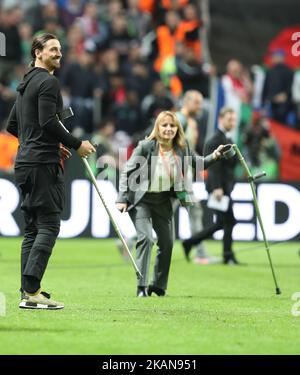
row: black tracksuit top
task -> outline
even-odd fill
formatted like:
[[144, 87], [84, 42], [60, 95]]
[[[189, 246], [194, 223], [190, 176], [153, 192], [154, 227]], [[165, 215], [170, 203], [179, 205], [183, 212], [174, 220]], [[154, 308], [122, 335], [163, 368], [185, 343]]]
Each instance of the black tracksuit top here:
[[58, 79], [52, 75], [45, 69], [36, 67], [29, 70], [25, 75], [23, 80], [17, 88], [18, 94], [8, 120], [7, 131], [19, 138], [19, 146], [15, 166], [17, 168], [23, 166], [31, 166], [41, 164], [59, 163], [60, 159], [59, 147], [61, 143], [70, 148], [78, 149], [81, 145], [81, 141], [74, 137], [61, 127], [57, 118], [57, 114], [62, 111], [63, 103]]

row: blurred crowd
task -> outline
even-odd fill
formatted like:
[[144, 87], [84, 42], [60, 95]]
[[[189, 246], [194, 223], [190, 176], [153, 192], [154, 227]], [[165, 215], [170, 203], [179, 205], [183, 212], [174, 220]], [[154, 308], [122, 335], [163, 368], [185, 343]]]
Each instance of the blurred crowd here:
[[[96, 1], [78, 0], [0, 0], [0, 31], [6, 37], [6, 56], [0, 58], [0, 131], [3, 127], [16, 95], [15, 90], [31, 60], [30, 49], [32, 38], [39, 33], [48, 32], [55, 34], [61, 42], [63, 55], [62, 68], [57, 72], [62, 88], [64, 106], [71, 106], [75, 114], [73, 118], [66, 120], [66, 126], [77, 136], [87, 135], [101, 140], [98, 155], [116, 156], [118, 146], [131, 147], [147, 134], [147, 130], [158, 113], [163, 110], [179, 111], [183, 94], [190, 90], [197, 90], [202, 93], [204, 100], [197, 114], [198, 131], [194, 133], [197, 140], [196, 150], [202, 154], [203, 136], [206, 132], [208, 113], [211, 105], [210, 101], [211, 77], [216, 78], [219, 83], [219, 106], [224, 104], [233, 107], [238, 113], [239, 123], [234, 136], [235, 141], [243, 148], [251, 165], [257, 167], [266, 160], [277, 163], [280, 157], [280, 151], [276, 141], [269, 132], [268, 121], [270, 117], [296, 129], [300, 128], [300, 77], [285, 65], [283, 51], [275, 51], [270, 69], [256, 66], [249, 70], [239, 61], [233, 59], [229, 61], [225, 72], [218, 72], [217, 67], [204, 61], [201, 32], [206, 27], [199, 8], [199, 2], [190, 0], [100, 0]], [[13, 165], [13, 159], [18, 142], [2, 130], [0, 134], [0, 169], [11, 170]], [[270, 179], [279, 177], [275, 166]]]

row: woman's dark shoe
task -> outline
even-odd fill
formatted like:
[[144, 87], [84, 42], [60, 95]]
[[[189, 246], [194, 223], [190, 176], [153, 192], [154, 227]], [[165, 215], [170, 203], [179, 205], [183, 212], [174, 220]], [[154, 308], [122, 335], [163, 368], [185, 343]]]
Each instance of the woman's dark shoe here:
[[185, 257], [188, 262], [190, 262], [189, 254], [190, 254], [192, 248], [192, 244], [191, 246], [187, 241], [182, 241], [182, 244], [184, 252]]
[[148, 297], [147, 288], [144, 286], [139, 286], [137, 289], [137, 297]]
[[165, 296], [165, 290], [162, 289], [152, 285], [149, 285], [148, 288], [148, 294], [150, 297], [152, 293], [154, 293], [158, 296]]

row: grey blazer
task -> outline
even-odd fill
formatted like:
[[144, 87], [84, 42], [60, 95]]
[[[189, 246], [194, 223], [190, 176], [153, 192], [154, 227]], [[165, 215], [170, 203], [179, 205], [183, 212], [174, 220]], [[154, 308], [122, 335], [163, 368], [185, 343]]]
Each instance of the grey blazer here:
[[[159, 143], [155, 140], [144, 140], [139, 142], [138, 146], [134, 150], [124, 169], [120, 174], [119, 189], [119, 193], [116, 202], [119, 203], [128, 203], [128, 210], [132, 209], [142, 198], [148, 190], [151, 179], [151, 175], [155, 170], [155, 162], [156, 158], [152, 158], [152, 156], [158, 156], [159, 152]], [[194, 171], [201, 169], [205, 169], [215, 162], [211, 154], [205, 157], [200, 156], [193, 152], [186, 142], [186, 146], [183, 150], [175, 145], [174, 150], [181, 164], [181, 173], [185, 178], [186, 162], [192, 167]], [[177, 186], [176, 191], [187, 191], [186, 186], [191, 186], [191, 183], [183, 186], [182, 184]]]

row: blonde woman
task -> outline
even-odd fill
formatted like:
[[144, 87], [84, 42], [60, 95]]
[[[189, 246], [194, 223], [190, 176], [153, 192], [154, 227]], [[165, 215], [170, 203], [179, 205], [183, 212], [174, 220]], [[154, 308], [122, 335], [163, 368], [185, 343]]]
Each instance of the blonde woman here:
[[[204, 158], [194, 154], [185, 139], [182, 127], [174, 112], [164, 111], [157, 116], [152, 133], [144, 140], [139, 142], [120, 177], [119, 190], [116, 206], [122, 212], [128, 212], [135, 226], [137, 232], [136, 255], [136, 262], [143, 277], [138, 280], [137, 297], [149, 297], [153, 292], [159, 296], [164, 296], [167, 287], [173, 244], [173, 220], [172, 199], [179, 199], [183, 206], [191, 204], [188, 193], [190, 184], [186, 177], [191, 173], [186, 173], [187, 167], [192, 167], [197, 169], [206, 168], [220, 158], [223, 145], [219, 146], [213, 153]], [[151, 254], [153, 244], [152, 229], [156, 232], [158, 249], [156, 257], [152, 282], [148, 285], [148, 278]]]

